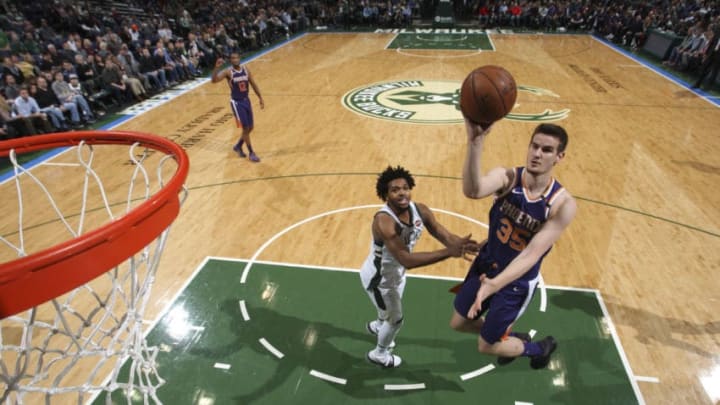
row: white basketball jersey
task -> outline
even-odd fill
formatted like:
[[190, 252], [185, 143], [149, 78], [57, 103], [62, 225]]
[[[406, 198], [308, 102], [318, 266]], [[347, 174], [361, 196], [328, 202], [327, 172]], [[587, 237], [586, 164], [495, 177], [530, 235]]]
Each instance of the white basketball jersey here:
[[[369, 255], [362, 267], [361, 272], [361, 278], [366, 289], [373, 287], [388, 288], [397, 288], [404, 278], [406, 269], [400, 264], [390, 252], [382, 241], [373, 241]], [[376, 215], [388, 215], [393, 218], [400, 231], [400, 236], [409, 251], [412, 252], [421, 235], [423, 228], [423, 222], [418, 210], [414, 203], [410, 202], [409, 206], [410, 220], [409, 224], [403, 223], [392, 210], [386, 205], [380, 209]]]

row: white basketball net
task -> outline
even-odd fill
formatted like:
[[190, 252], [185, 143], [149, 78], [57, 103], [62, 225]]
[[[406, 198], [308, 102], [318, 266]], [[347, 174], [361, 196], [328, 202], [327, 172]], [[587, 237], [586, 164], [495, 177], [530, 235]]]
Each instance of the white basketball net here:
[[[0, 404], [51, 404], [86, 403], [100, 396], [96, 402], [104, 403], [131, 402], [158, 403], [157, 390], [164, 382], [156, 370], [157, 347], [148, 347], [145, 338], [147, 324], [143, 318], [157, 268], [168, 235], [169, 227], [151, 243], [124, 262], [91, 282], [46, 303], [0, 321]], [[162, 181], [178, 167], [170, 156], [158, 154], [138, 146], [93, 146], [83, 143], [61, 156], [66, 163], [44, 163], [30, 172], [19, 164], [13, 150], [10, 157], [15, 173], [15, 178], [0, 188], [0, 201], [7, 206], [14, 198], [17, 203], [17, 226], [13, 232], [0, 228], [0, 243], [10, 249], [0, 258], [7, 262], [9, 255], [22, 256], [52, 245], [52, 240], [44, 246], [32, 242], [33, 235], [56, 234], [55, 243], [74, 237], [120, 217], [164, 186]], [[129, 154], [130, 162], [122, 158], [124, 165], [115, 165], [104, 173], [92, 166], [96, 160], [119, 159], [118, 151]], [[131, 179], [118, 184], [117, 173], [126, 170]], [[26, 212], [31, 205], [35, 211], [41, 198], [48, 208], [35, 212]], [[113, 176], [106, 189], [100, 174]], [[155, 165], [157, 173], [148, 173], [146, 166]], [[7, 196], [14, 187], [15, 197]]]

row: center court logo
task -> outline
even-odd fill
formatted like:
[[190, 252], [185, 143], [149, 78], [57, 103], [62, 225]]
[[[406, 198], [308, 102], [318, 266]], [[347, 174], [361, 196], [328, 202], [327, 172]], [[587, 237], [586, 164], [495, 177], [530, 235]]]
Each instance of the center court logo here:
[[[342, 101], [343, 105], [352, 111], [362, 115], [380, 119], [419, 124], [453, 124], [463, 122], [459, 104], [460, 83], [452, 81], [416, 80], [407, 80], [376, 83], [354, 89], [344, 95]], [[510, 113], [505, 118], [517, 121], [529, 121], [544, 122], [561, 120], [566, 118], [571, 110], [565, 109], [557, 111], [547, 109], [542, 112], [532, 113]], [[551, 91], [537, 87], [518, 85], [518, 91], [524, 92], [540, 96], [548, 96], [558, 98], [559, 96]]]

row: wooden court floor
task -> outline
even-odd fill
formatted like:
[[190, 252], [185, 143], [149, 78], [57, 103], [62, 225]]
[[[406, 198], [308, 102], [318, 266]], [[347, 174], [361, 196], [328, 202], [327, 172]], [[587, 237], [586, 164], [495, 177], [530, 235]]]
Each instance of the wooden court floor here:
[[[263, 160], [259, 165], [237, 158], [230, 149], [239, 134], [229, 115], [229, 92], [225, 84], [207, 84], [122, 124], [119, 128], [161, 134], [186, 145], [191, 158], [190, 193], [170, 236], [155, 286], [149, 316], [153, 319], [170, 301], [205, 256], [251, 258], [268, 239], [307, 218], [339, 209], [379, 203], [374, 194], [375, 174], [389, 164], [402, 164], [417, 176], [413, 198], [435, 208], [485, 221], [491, 201], [470, 201], [462, 196], [460, 178], [465, 149], [464, 127], [459, 123], [425, 124], [375, 118], [344, 107], [341, 99], [352, 90], [378, 83], [417, 81], [459, 83], [471, 69], [490, 63], [507, 67], [520, 85], [544, 91], [520, 91], [515, 112], [526, 114], [568, 110], [561, 122], [571, 135], [566, 159], [556, 168], [556, 176], [578, 200], [579, 215], [547, 257], [542, 271], [547, 284], [600, 289], [635, 376], [656, 377], [660, 382], [638, 382], [647, 404], [716, 403], [720, 400], [720, 282], [720, 191], [716, 188], [720, 178], [720, 115], [717, 106], [588, 36], [492, 35], [495, 51], [409, 51], [384, 49], [394, 34], [309, 34], [256, 58], [249, 65], [266, 101], [264, 112], [254, 103], [256, 128], [253, 137], [256, 151]], [[323, 266], [358, 267], [368, 252], [371, 211], [359, 209], [338, 212], [289, 230], [259, 255], [260, 260]], [[537, 122], [505, 120], [497, 124], [486, 144], [484, 168], [523, 164], [530, 132]], [[453, 231], [482, 237], [485, 228], [453, 215], [438, 213], [438, 219]], [[467, 264], [460, 260], [453, 260], [414, 271], [423, 274], [462, 277]], [[100, 165], [107, 165], [109, 177], [125, 157], [103, 152]], [[2, 234], [18, 227], [10, 214], [0, 221]], [[0, 203], [7, 208], [13, 204], [5, 190], [13, 183], [4, 183]], [[40, 242], [52, 244], [54, 232], [37, 232]], [[417, 249], [433, 249], [437, 244], [426, 236]], [[34, 172], [52, 177], [52, 167], [38, 167]], [[439, 104], [422, 113], [432, 118], [432, 108], [450, 108]]]

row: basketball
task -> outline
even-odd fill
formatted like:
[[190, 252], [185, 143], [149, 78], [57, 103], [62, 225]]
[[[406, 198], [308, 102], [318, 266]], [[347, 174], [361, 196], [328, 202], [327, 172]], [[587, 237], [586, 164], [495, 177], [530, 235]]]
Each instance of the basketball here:
[[467, 76], [462, 85], [460, 96], [460, 105], [463, 115], [472, 122], [486, 126], [501, 119], [511, 111], [514, 106], [517, 95], [516, 83], [512, 75], [505, 69], [499, 66], [487, 65], [475, 69]]

